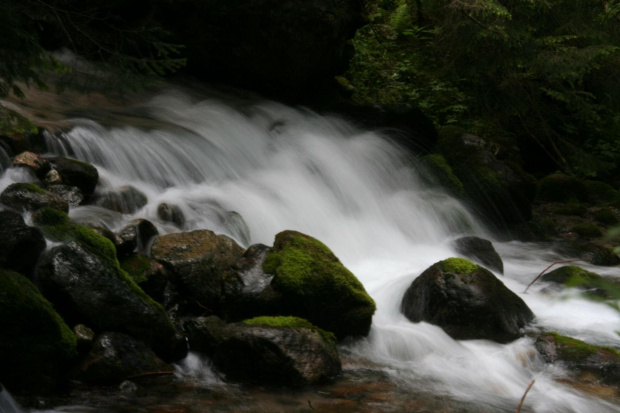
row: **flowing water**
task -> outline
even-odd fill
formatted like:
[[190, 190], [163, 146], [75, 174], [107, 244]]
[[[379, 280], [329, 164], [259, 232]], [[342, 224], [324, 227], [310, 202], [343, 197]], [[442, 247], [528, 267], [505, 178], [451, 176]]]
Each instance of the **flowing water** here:
[[[559, 366], [545, 365], [535, 351], [532, 339], [526, 337], [504, 346], [485, 340], [455, 341], [434, 325], [408, 322], [399, 311], [400, 300], [409, 284], [429, 265], [455, 255], [450, 242], [462, 235], [475, 235], [492, 238], [464, 205], [428, 183], [428, 173], [416, 159], [374, 132], [361, 130], [342, 120], [270, 102], [234, 102], [194, 97], [172, 90], [128, 110], [122, 117], [124, 124], [110, 118], [96, 121], [84, 117], [69, 120], [75, 126], [62, 137], [48, 137], [48, 150], [95, 164], [101, 175], [100, 192], [130, 184], [147, 194], [149, 203], [133, 215], [101, 214], [100, 207], [74, 207], [69, 214], [76, 220], [97, 220], [114, 230], [135, 217], [144, 217], [155, 223], [162, 234], [181, 230], [157, 218], [157, 206], [163, 202], [179, 206], [187, 219], [183, 230], [208, 229], [229, 235], [245, 247], [255, 243], [272, 244], [275, 234], [286, 229], [298, 230], [322, 240], [361, 281], [378, 304], [370, 335], [364, 340], [340, 345], [345, 367], [343, 377], [330, 386], [306, 390], [301, 393], [240, 387], [224, 383], [209, 367], [208, 361], [192, 354], [176, 367], [175, 396], [163, 394], [171, 410], [162, 409], [162, 400], [141, 399], [142, 411], [311, 411], [318, 406], [317, 411], [421, 411], [514, 412], [529, 382], [536, 380], [521, 411], [539, 412], [618, 412], [617, 399], [589, 395], [568, 384], [568, 373]], [[497, 276], [529, 305], [537, 317], [532, 329], [552, 330], [596, 344], [619, 346], [620, 315], [605, 305], [588, 301], [568, 292], [544, 292], [542, 283], [522, 294], [529, 282], [559, 256], [543, 246], [516, 242], [494, 243], [505, 263], [505, 276]], [[11, 182], [29, 180], [28, 174], [8, 168], [0, 180], [0, 191]], [[67, 400], [56, 411], [81, 411], [87, 399]], [[117, 403], [107, 400], [108, 411], [122, 411], [128, 398], [119, 396]], [[604, 269], [588, 269], [618, 277], [618, 268]]]

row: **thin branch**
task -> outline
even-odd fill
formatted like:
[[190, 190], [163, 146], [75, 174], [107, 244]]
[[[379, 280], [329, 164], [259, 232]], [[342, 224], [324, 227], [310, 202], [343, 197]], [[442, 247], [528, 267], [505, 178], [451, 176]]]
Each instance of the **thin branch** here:
[[584, 259], [570, 259], [572, 260], [556, 261], [555, 261], [542, 271], [526, 288], [523, 293], [527, 293], [527, 291], [531, 285], [535, 282], [548, 270], [553, 266], [557, 264], [574, 262], [579, 261], [587, 261]]
[[126, 377], [125, 380], [128, 380], [143, 377], [149, 376], [170, 375], [174, 374], [174, 371], [154, 371], [152, 372], [147, 372], [134, 375]]
[[521, 409], [527, 394], [534, 384], [536, 380], [532, 380], [532, 381], [527, 388], [524, 393], [517, 408], [515, 413], [520, 413]]

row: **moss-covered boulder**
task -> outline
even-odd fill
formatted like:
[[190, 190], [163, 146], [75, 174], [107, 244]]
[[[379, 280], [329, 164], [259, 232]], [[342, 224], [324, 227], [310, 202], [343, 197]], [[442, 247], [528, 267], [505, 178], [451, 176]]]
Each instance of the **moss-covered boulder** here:
[[460, 180], [454, 173], [452, 169], [442, 154], [428, 154], [423, 159], [424, 163], [432, 175], [433, 176], [426, 179], [433, 184], [435, 180], [442, 186], [457, 196], [464, 196], [464, 189], [463, 184]]
[[99, 176], [97, 169], [94, 166], [84, 162], [69, 158], [61, 157], [51, 157], [49, 158], [45, 158], [52, 168], [58, 172], [61, 177], [63, 183], [70, 186], [78, 187], [87, 198], [92, 195], [98, 182]]
[[592, 345], [582, 341], [553, 332], [548, 332], [542, 334], [536, 338], [535, 345], [537, 349], [545, 361], [549, 363], [561, 363], [565, 367], [579, 374], [587, 373], [593, 374], [604, 383], [616, 385], [620, 384], [620, 352], [616, 349], [608, 347]]
[[556, 269], [543, 275], [540, 280], [568, 287], [577, 288], [592, 296], [611, 299], [620, 299], [620, 285], [604, 278], [598, 274], [586, 270], [576, 265], [567, 265]]
[[588, 202], [588, 191], [583, 181], [563, 174], [552, 174], [545, 177], [539, 181], [537, 198], [539, 201], [552, 202]]
[[53, 391], [65, 378], [77, 354], [75, 336], [55, 310], [50, 302], [45, 299], [31, 282], [23, 276], [16, 273], [0, 269], [0, 381], [13, 392], [24, 393], [36, 393]]
[[280, 385], [297, 387], [325, 382], [335, 377], [341, 370], [341, 364], [337, 349], [335, 336], [316, 327], [308, 321], [297, 317], [262, 317], [246, 320], [240, 323], [226, 324], [215, 317], [196, 319], [186, 322], [190, 344], [190, 348], [205, 352], [210, 355], [216, 367], [230, 379], [252, 383]]
[[439, 326], [454, 339], [488, 339], [503, 343], [513, 341], [522, 335], [522, 330], [535, 316], [524, 301], [509, 289], [489, 271], [463, 258], [451, 258], [434, 264], [415, 279], [405, 293], [401, 305], [401, 312], [412, 322], [424, 321]]
[[294, 231], [285, 231], [276, 235], [273, 250], [267, 254], [263, 266], [264, 273], [272, 274], [271, 288], [282, 296], [279, 314], [299, 316], [328, 331], [334, 332], [339, 339], [351, 335], [364, 335], [368, 334], [375, 309], [375, 304], [372, 298], [368, 295], [360, 281], [343, 265], [327, 246], [310, 236]]
[[67, 202], [61, 197], [51, 192], [47, 191], [36, 185], [31, 183], [13, 183], [6, 188], [0, 195], [0, 202], [5, 205], [17, 211], [35, 211], [40, 208], [47, 207], [57, 209], [61, 211], [68, 212], [69, 207]]
[[33, 219], [50, 239], [64, 243], [45, 252], [37, 265], [37, 271], [40, 287], [47, 298], [54, 303], [64, 318], [73, 324], [84, 323], [99, 332], [106, 331], [117, 331], [129, 334], [145, 342], [161, 357], [166, 360], [173, 360], [185, 356], [186, 350], [183, 341], [162, 307], [146, 294], [120, 267], [114, 246], [109, 240], [86, 227], [72, 223], [66, 214], [49, 209], [40, 211]]
[[488, 268], [501, 274], [503, 274], [503, 261], [497, 252], [494, 248], [492, 243], [488, 240], [473, 236], [466, 237], [462, 237], [454, 241], [453, 245], [456, 251], [467, 258], [478, 262]]
[[102, 384], [113, 383], [146, 373], [159, 372], [173, 372], [173, 367], [159, 359], [148, 346], [132, 337], [118, 332], [104, 332], [96, 337], [88, 354], [80, 362], [78, 367], [74, 373], [76, 378], [86, 382]]
[[35, 264], [39, 256], [46, 247], [46, 242], [41, 231], [39, 229], [26, 225], [21, 214], [7, 210], [1, 210], [0, 215], [0, 268], [8, 269], [16, 271], [30, 278]]
[[151, 257], [164, 265], [168, 272], [170, 279], [177, 287], [180, 294], [194, 302], [199, 303], [203, 311], [207, 308], [217, 313], [220, 307], [222, 280], [233, 271], [232, 267], [245, 251], [235, 241], [224, 235], [218, 235], [208, 230], [198, 230], [192, 232], [168, 234], [156, 237], [151, 248]]
[[532, 204], [536, 191], [535, 179], [520, 168], [517, 163], [501, 160], [495, 156], [495, 146], [491, 143], [480, 137], [464, 133], [457, 128], [447, 127], [440, 130], [437, 148], [451, 166], [455, 176], [462, 182], [465, 196], [488, 221], [502, 226], [506, 225], [521, 224], [528, 222], [532, 215]]
[[616, 202], [620, 201], [620, 192], [610, 185], [606, 183], [598, 181], [586, 180], [582, 182], [585, 186], [587, 195], [590, 202], [595, 203], [609, 203]]

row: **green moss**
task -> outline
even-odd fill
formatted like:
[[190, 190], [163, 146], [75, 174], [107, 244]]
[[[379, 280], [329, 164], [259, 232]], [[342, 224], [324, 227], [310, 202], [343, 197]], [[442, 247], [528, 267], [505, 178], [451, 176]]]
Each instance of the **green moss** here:
[[616, 190], [610, 185], [603, 182], [597, 181], [586, 180], [584, 182], [590, 202], [597, 203], [608, 203], [620, 201], [620, 192]]
[[277, 291], [282, 294], [290, 313], [307, 319], [325, 329], [334, 332], [340, 337], [349, 334], [366, 334], [376, 307], [374, 302], [357, 278], [336, 258], [329, 248], [316, 239], [294, 231], [284, 231], [276, 236], [273, 251], [268, 254], [262, 267], [266, 273], [274, 275], [271, 285]]
[[40, 194], [44, 194], [47, 192], [46, 191], [37, 185], [32, 183], [20, 183], [19, 185], [20, 189], [30, 192]]
[[613, 225], [619, 222], [617, 215], [609, 208], [604, 208], [593, 212], [593, 217], [599, 222], [605, 225]]
[[452, 169], [444, 157], [439, 154], [431, 154], [424, 157], [425, 164], [427, 165], [433, 174], [443, 186], [458, 195], [463, 195], [464, 191], [463, 183], [457, 178]]
[[49, 389], [77, 355], [76, 337], [54, 309], [51, 303], [44, 298], [33, 284], [22, 275], [4, 270], [0, 270], [0, 334], [0, 363], [3, 367], [0, 371], [0, 381], [6, 384], [12, 383], [17, 387], [31, 388], [32, 387]]
[[573, 362], [581, 362], [593, 355], [602, 351], [609, 352], [614, 356], [620, 359], [620, 352], [614, 348], [608, 347], [591, 345], [580, 340], [565, 336], [562, 335], [555, 332], [550, 332], [545, 334], [551, 337], [558, 345], [558, 355], [560, 359]]
[[449, 258], [438, 263], [442, 271], [442, 272], [452, 274], [467, 274], [472, 273], [479, 269], [479, 266], [466, 259], [462, 258]]
[[335, 342], [336, 338], [334, 334], [319, 328], [315, 326], [307, 320], [298, 317], [290, 316], [278, 316], [274, 317], [268, 316], [263, 316], [245, 320], [242, 322], [249, 325], [257, 325], [273, 327], [294, 328], [305, 328], [317, 331], [323, 338], [325, 340], [329, 342]]
[[571, 231], [579, 235], [580, 237], [591, 238], [601, 237], [603, 234], [601, 229], [595, 224], [588, 222], [583, 222], [572, 227]]
[[544, 178], [539, 182], [538, 193], [538, 199], [542, 201], [557, 202], [588, 202], [588, 193], [585, 185], [583, 181], [561, 174], [553, 174]]
[[135, 282], [139, 284], [147, 280], [146, 274], [150, 270], [151, 266], [151, 260], [147, 257], [143, 255], [139, 254], [133, 254], [128, 257], [120, 261], [120, 266]]
[[50, 208], [44, 208], [33, 214], [33, 221], [42, 231], [47, 239], [57, 242], [64, 242], [75, 241], [84, 246], [90, 252], [107, 260], [116, 261], [116, 250], [114, 244], [108, 239], [87, 227], [73, 223], [66, 213]]

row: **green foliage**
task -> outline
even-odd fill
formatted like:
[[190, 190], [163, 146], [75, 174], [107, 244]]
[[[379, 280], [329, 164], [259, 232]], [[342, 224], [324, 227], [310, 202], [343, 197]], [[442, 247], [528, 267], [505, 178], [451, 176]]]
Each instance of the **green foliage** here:
[[88, 75], [81, 74], [79, 80], [81, 88], [93, 83], [116, 87], [139, 87], [150, 77], [175, 71], [185, 64], [185, 60], [177, 57], [181, 46], [166, 42], [167, 33], [148, 15], [154, 4], [138, 6], [117, 1], [92, 0], [87, 2], [75, 0], [1, 0], [0, 5], [0, 35], [3, 41], [0, 47], [0, 98], [12, 94], [23, 98], [23, 86], [29, 87], [46, 88], [50, 74], [62, 75], [56, 80], [60, 86], [76, 82], [71, 64], [60, 60], [46, 49], [46, 45], [56, 48], [64, 47], [88, 60], [97, 62], [97, 70], [91, 70]]
[[[16, 112], [3, 106], [0, 106], [0, 134], [3, 135], [10, 136], [21, 135], [25, 133], [30, 133], [35, 134], [38, 130], [34, 123]], [[3, 81], [0, 77], [0, 96], [2, 96], [2, 83]]]
[[356, 55], [347, 76], [356, 90], [354, 98], [362, 102], [380, 103], [407, 102], [417, 105], [439, 125], [458, 124], [476, 134], [512, 136], [522, 141], [535, 143], [565, 172], [584, 177], [605, 178], [620, 164], [620, 79], [617, 68], [620, 58], [618, 1], [520, 0], [434, 0], [402, 1], [369, 1], [366, 8], [370, 23], [359, 31], [354, 40]]

